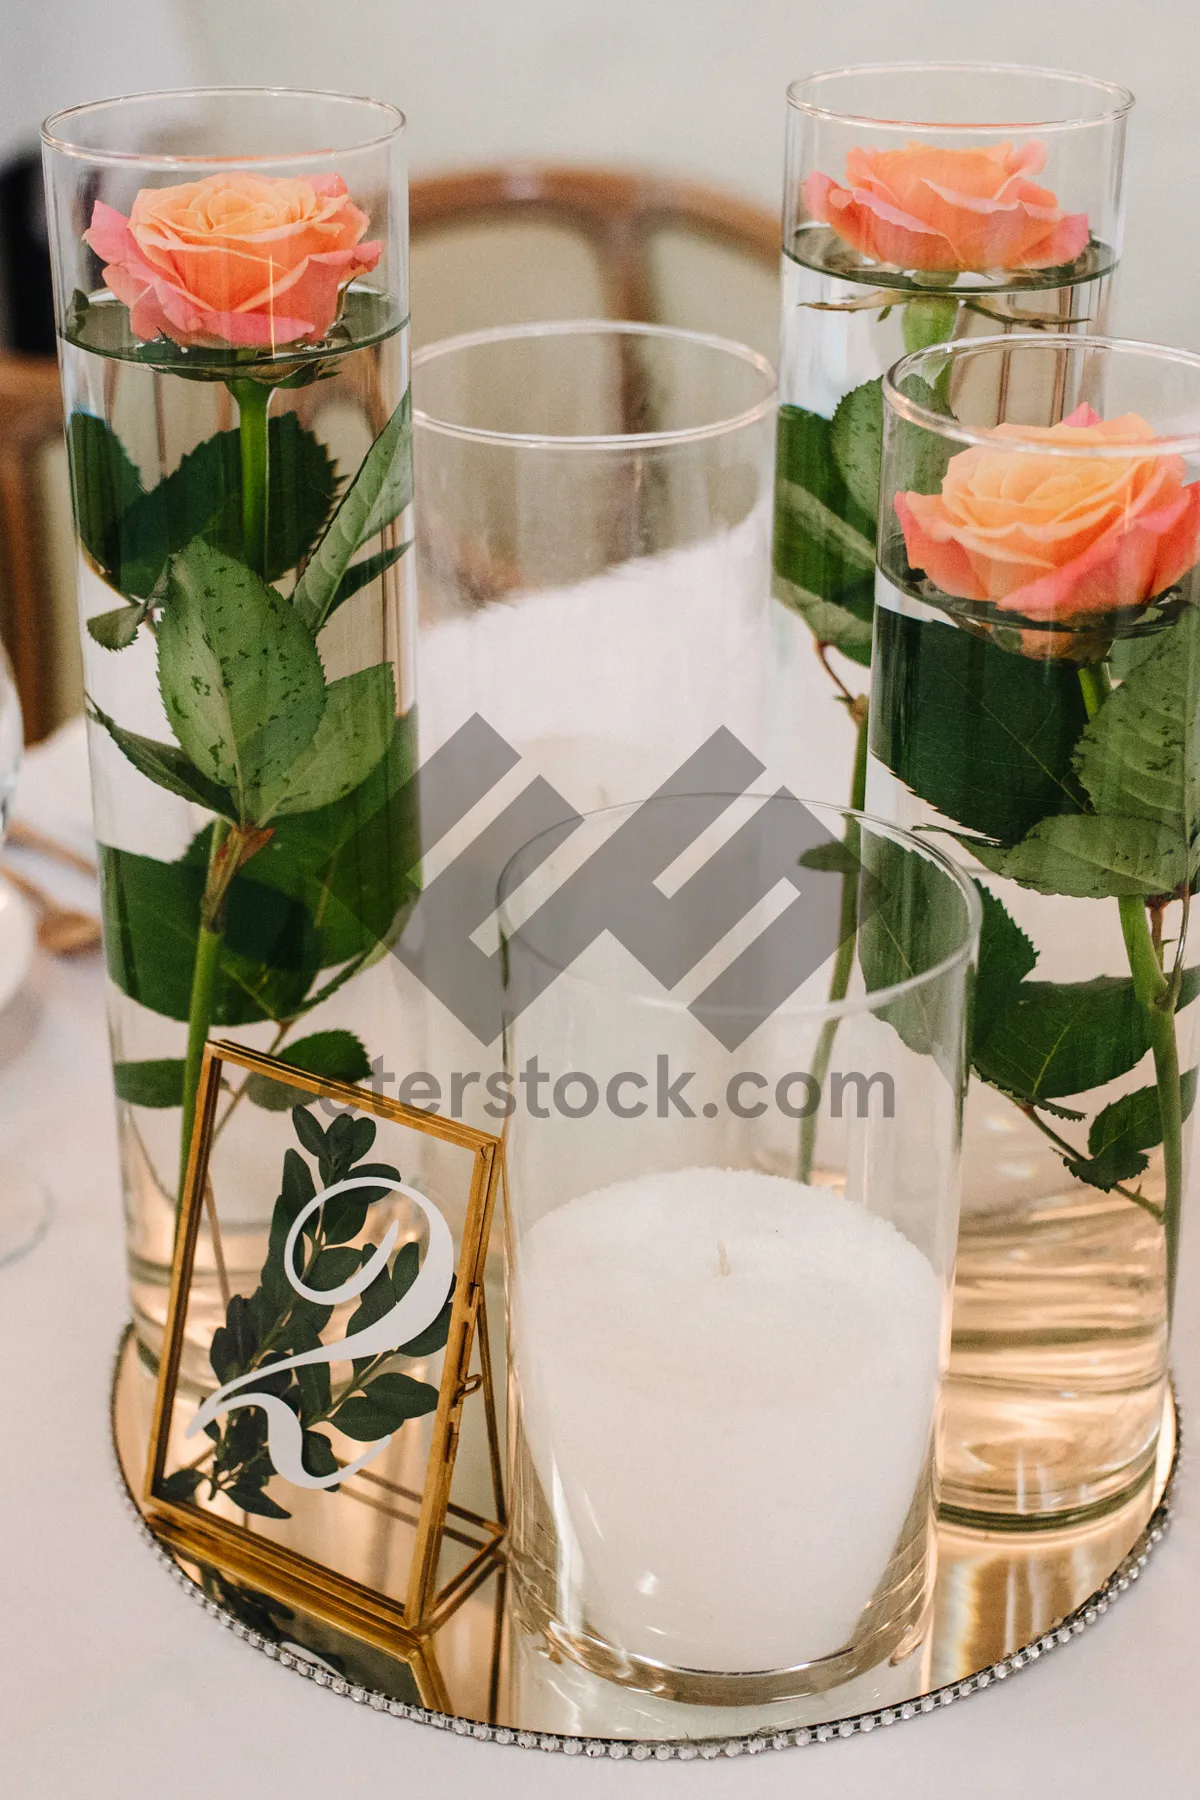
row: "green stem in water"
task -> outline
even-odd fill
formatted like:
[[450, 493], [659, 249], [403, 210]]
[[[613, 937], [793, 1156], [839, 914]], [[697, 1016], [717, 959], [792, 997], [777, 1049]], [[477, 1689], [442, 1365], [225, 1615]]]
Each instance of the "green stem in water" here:
[[272, 391], [269, 386], [250, 379], [240, 379], [228, 384], [238, 406], [242, 486], [243, 552], [246, 565], [262, 577], [267, 568], [268, 484], [268, 413]]
[[[217, 818], [213, 823], [207, 874], [201, 902], [199, 929], [189, 1005], [187, 1049], [185, 1054], [178, 1201], [182, 1202], [195, 1119], [203, 1052], [210, 1032], [224, 933], [225, 900], [230, 883], [243, 863], [270, 837], [271, 832]], [[272, 389], [266, 384], [245, 378], [232, 380], [227, 385], [238, 406], [243, 520], [243, 552], [246, 565], [262, 577], [267, 566], [268, 491], [268, 418]]]
[[[1176, 998], [1174, 983], [1167, 977], [1143, 899], [1137, 895], [1118, 898], [1121, 925], [1137, 1000], [1146, 1011], [1160, 1109], [1165, 1189], [1163, 1211], [1167, 1267], [1168, 1322], [1173, 1317], [1183, 1190], [1182, 1091], [1174, 1017]], [[1107, 666], [1100, 664], [1080, 668], [1079, 677], [1088, 716], [1093, 718], [1112, 688]]]
[[[840, 941], [831, 976], [829, 998], [831, 1004], [843, 1000], [847, 995], [854, 962], [858, 917], [858, 875], [848, 870], [842, 877]], [[818, 1100], [801, 1123], [797, 1165], [797, 1180], [810, 1181], [815, 1150], [820, 1096], [829, 1070], [839, 1020], [830, 1018], [823, 1026], [817, 1042], [810, 1074], [817, 1084]], [[849, 706], [857, 726], [856, 750], [850, 802], [851, 809], [861, 812], [865, 801], [869, 721], [867, 696], [860, 696]], [[852, 854], [857, 854], [859, 828], [854, 820], [846, 822], [845, 844]]]
[[[1026, 1117], [1055, 1147], [1067, 1159], [1078, 1162], [1085, 1153], [1079, 1151], [1050, 1126], [1038, 1113], [1034, 1105], [1018, 1102]], [[1163, 1223], [1163, 1215], [1160, 1209], [1138, 1192], [1118, 1183], [1111, 1189], [1143, 1210], [1159, 1224]]]
[[228, 857], [229, 822], [217, 818], [213, 827], [205, 889], [202, 897], [200, 923], [189, 1004], [187, 1048], [185, 1053], [178, 1200], [182, 1202], [192, 1136], [203, 1053], [211, 1025], [223, 935], [221, 904], [231, 876], [221, 880]]

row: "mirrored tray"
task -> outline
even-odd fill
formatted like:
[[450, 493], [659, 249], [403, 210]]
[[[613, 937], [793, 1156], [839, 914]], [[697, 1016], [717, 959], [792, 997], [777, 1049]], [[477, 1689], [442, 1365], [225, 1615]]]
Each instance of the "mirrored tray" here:
[[[566, 1754], [663, 1760], [747, 1754], [853, 1736], [927, 1714], [1015, 1675], [1096, 1623], [1139, 1576], [1167, 1527], [1179, 1436], [1173, 1399], [1168, 1399], [1157, 1467], [1151, 1481], [1122, 1509], [1091, 1525], [1061, 1532], [982, 1534], [943, 1524], [939, 1532], [939, 1569], [929, 1631], [907, 1657], [812, 1698], [753, 1707], [690, 1707], [618, 1687], [552, 1655], [517, 1628], [508, 1611], [503, 1559], [432, 1636], [422, 1657], [402, 1659], [299, 1610], [288, 1609], [171, 1548], [156, 1537], [138, 1507], [156, 1382], [129, 1329], [119, 1347], [112, 1391], [112, 1435], [122, 1482], [144, 1535], [173, 1575], [210, 1616], [256, 1650], [305, 1678], [372, 1709], [471, 1737]], [[364, 1511], [364, 1532], [386, 1530], [378, 1514]]]

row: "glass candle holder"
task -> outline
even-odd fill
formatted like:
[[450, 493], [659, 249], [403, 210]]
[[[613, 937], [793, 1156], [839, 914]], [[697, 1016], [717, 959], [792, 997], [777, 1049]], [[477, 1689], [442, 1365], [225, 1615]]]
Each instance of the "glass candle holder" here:
[[[630, 1687], [697, 1704], [743, 1704], [819, 1691], [918, 1644], [926, 1611], [937, 1481], [935, 1423], [956, 1226], [966, 1016], [980, 906], [972, 887], [934, 847], [840, 809], [801, 803], [784, 791], [770, 798], [677, 794], [597, 813], [526, 846], [502, 880], [506, 1020], [511, 1496], [510, 1566], [521, 1625], [588, 1669]], [[731, 918], [756, 926], [783, 870], [792, 871], [791, 901], [733, 961], [717, 969]], [[827, 1002], [833, 964], [845, 971], [841, 1002]], [[691, 875], [646, 889], [684, 858]]]
[[[863, 667], [870, 663], [883, 374], [901, 355], [937, 342], [1004, 333], [1103, 333], [1121, 247], [1123, 152], [1131, 97], [1124, 89], [1079, 75], [1003, 65], [898, 65], [852, 67], [808, 76], [789, 87], [784, 194], [779, 426], [774, 544], [776, 754], [786, 775], [812, 792], [812, 764], [828, 768], [829, 796], [861, 806], [867, 703]], [[849, 729], [829, 722], [829, 699], [849, 711]]]
[[[188, 1152], [203, 1045], [214, 1031], [286, 1057], [309, 1071], [361, 1080], [378, 1048], [391, 984], [373, 971], [412, 897], [405, 873], [418, 857], [411, 793], [415, 720], [408, 512], [411, 495], [410, 407], [407, 392], [407, 216], [401, 115], [384, 103], [284, 90], [230, 89], [143, 95], [81, 107], [49, 120], [44, 131], [47, 194], [75, 519], [87, 702], [134, 1315], [148, 1353], [161, 1343], [179, 1183]], [[274, 1178], [245, 1166], [242, 1228], [225, 1237], [226, 1269], [199, 1267], [214, 1310], [197, 1324], [198, 1345], [223, 1317], [220, 1290], [261, 1263]], [[223, 1112], [262, 1100], [250, 1081], [226, 1097]], [[199, 1351], [186, 1373], [212, 1381]]]
[[439, 746], [476, 711], [579, 808], [643, 798], [721, 724], [755, 745], [763, 731], [774, 375], [767, 362], [741, 344], [649, 324], [570, 322], [509, 327], [434, 343], [414, 357], [414, 449], [417, 471], [418, 589], [422, 631], [423, 750]]
[[1119, 1504], [1152, 1467], [1166, 1391], [1167, 1347], [1195, 1081], [1198, 968], [1187, 925], [1196, 874], [1195, 772], [1200, 745], [1200, 357], [1152, 346], [1065, 336], [985, 340], [929, 349], [899, 362], [887, 378], [868, 803], [887, 818], [935, 835], [977, 882], [985, 905], [964, 1165], [964, 1200], [946, 1417], [945, 1503], [966, 1519], [1013, 1526], [1068, 1523]]

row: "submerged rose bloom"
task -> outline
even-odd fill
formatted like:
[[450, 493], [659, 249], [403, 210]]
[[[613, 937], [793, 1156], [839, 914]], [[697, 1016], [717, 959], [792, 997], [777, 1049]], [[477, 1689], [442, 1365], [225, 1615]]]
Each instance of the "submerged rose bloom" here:
[[[1173, 585], [1200, 560], [1200, 484], [1184, 485], [1184, 459], [1167, 454], [1137, 455], [1136, 446], [1154, 444], [1155, 430], [1135, 413], [1104, 422], [1086, 404], [1056, 426], [1041, 429], [1002, 424], [990, 434], [996, 446], [974, 446], [950, 458], [940, 494], [899, 493], [894, 500], [911, 566], [923, 571], [947, 595], [982, 602], [1037, 620], [1076, 622], [1116, 609], [1141, 606]], [[1067, 456], [1005, 448], [1014, 441], [1080, 446], [1081, 454]], [[1086, 455], [1088, 445], [1130, 446], [1129, 456]]]
[[908, 270], [949, 273], [1036, 269], [1075, 261], [1089, 242], [1088, 216], [1065, 214], [1054, 194], [1028, 179], [1045, 165], [1045, 145], [1033, 140], [1017, 150], [1008, 142], [980, 149], [944, 149], [915, 142], [888, 153], [858, 148], [847, 153], [845, 187], [816, 171], [805, 182], [805, 197], [810, 213], [867, 258]]
[[341, 291], [350, 281], [374, 268], [383, 250], [380, 242], [360, 243], [369, 223], [366, 213], [354, 205], [340, 176], [271, 178], [248, 172], [232, 172], [185, 184], [140, 190], [128, 217], [97, 201], [85, 240], [104, 261], [104, 278], [111, 292], [128, 307], [133, 334], [146, 341], [163, 334], [183, 346], [225, 346], [266, 348], [323, 338], [337, 317]]

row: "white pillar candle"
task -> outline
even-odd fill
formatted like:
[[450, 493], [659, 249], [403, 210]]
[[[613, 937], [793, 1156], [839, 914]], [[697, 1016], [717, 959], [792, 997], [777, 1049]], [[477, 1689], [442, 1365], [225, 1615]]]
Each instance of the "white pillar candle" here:
[[943, 1291], [928, 1259], [892, 1225], [831, 1191], [759, 1173], [710, 1168], [636, 1177], [573, 1200], [535, 1222], [520, 1242], [513, 1288], [514, 1349], [524, 1428], [560, 1543], [560, 1610], [626, 1653], [678, 1668], [747, 1672], [790, 1667], [843, 1649], [885, 1570], [905, 1522], [932, 1440], [938, 1376]]

